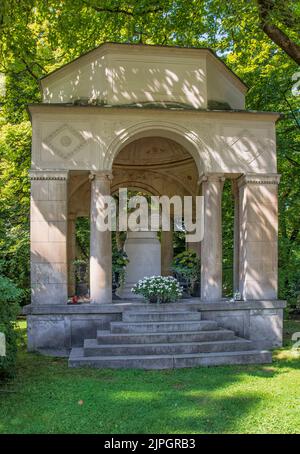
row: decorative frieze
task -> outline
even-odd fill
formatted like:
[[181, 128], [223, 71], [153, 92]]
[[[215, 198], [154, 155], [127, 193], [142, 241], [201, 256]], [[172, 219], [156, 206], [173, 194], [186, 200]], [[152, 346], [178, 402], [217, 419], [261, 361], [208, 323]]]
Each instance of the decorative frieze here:
[[238, 186], [241, 187], [246, 184], [269, 184], [278, 185], [280, 181], [280, 174], [245, 174], [240, 177], [237, 181], [238, 182]]
[[69, 175], [69, 171], [64, 170], [60, 171], [56, 170], [49, 170], [45, 171], [45, 170], [41, 171], [37, 170], [30, 170], [29, 172], [29, 176], [30, 180], [34, 181], [35, 180], [67, 180]]

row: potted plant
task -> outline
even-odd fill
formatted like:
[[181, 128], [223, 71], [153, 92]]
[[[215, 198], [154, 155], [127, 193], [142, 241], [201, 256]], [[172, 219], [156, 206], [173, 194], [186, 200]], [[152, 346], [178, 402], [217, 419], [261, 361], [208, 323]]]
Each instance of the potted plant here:
[[136, 294], [142, 295], [149, 303], [168, 303], [177, 301], [182, 295], [182, 289], [177, 279], [171, 276], [154, 276], [150, 277], [146, 277], [141, 280], [132, 288], [132, 292]]

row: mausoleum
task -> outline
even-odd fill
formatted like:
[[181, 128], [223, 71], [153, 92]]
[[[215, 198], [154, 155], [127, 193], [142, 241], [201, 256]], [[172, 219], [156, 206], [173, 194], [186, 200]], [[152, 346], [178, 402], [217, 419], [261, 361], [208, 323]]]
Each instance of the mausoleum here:
[[[267, 362], [271, 360], [270, 349], [281, 345], [284, 302], [277, 299], [277, 193], [280, 177], [277, 173], [275, 124], [279, 117], [278, 113], [249, 111], [245, 109], [246, 86], [210, 49], [204, 49], [106, 43], [51, 73], [41, 80], [42, 102], [29, 105], [33, 131], [31, 177], [31, 304], [25, 307], [28, 321], [28, 349], [54, 355], [70, 355], [69, 364], [75, 366], [164, 368], [236, 363]], [[204, 237], [200, 244], [190, 244], [201, 255], [201, 296], [166, 305], [152, 306], [132, 298], [125, 291], [119, 300], [112, 301], [112, 258], [111, 231], [98, 231], [96, 219], [101, 211], [103, 197], [116, 192], [120, 188], [131, 188], [155, 195], [202, 195], [204, 199]], [[234, 288], [239, 290], [242, 300], [232, 302], [222, 296], [222, 219], [221, 212], [222, 190], [225, 180], [231, 180], [234, 197]], [[68, 298], [74, 294], [75, 222], [77, 217], [90, 217], [90, 300], [83, 304], [67, 304]], [[159, 252], [159, 263], [153, 259], [153, 265], [159, 274], [168, 275], [173, 255], [171, 231], [161, 233], [160, 241], [154, 234], [127, 234], [133, 256], [138, 254], [137, 244], [149, 242]], [[143, 274], [142, 262], [148, 267], [150, 259], [139, 262], [137, 256], [136, 269]], [[131, 261], [130, 284], [135, 280]]]

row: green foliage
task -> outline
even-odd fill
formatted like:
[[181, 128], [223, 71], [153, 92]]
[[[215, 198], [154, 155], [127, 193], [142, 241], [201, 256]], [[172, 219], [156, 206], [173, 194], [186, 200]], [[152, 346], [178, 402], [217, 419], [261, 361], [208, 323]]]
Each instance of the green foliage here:
[[173, 246], [174, 256], [184, 251], [185, 251], [186, 247], [185, 234], [185, 232], [178, 231], [174, 231], [173, 234]]
[[0, 332], [5, 333], [6, 343], [6, 356], [0, 356], [0, 379], [6, 378], [11, 376], [14, 374], [16, 362], [17, 344], [17, 336], [15, 328], [15, 324], [16, 318], [19, 312], [19, 307], [18, 303], [22, 297], [22, 291], [10, 280], [0, 275]]
[[84, 259], [86, 261], [90, 260], [89, 259], [90, 236], [90, 221], [88, 217], [78, 217], [76, 220], [75, 237], [76, 235], [76, 245], [78, 249], [80, 258]]
[[188, 291], [192, 294], [196, 283], [199, 282], [200, 274], [200, 260], [195, 251], [188, 249], [175, 256], [172, 262], [172, 270], [177, 278], [178, 278], [180, 282], [185, 281], [187, 285]]
[[126, 266], [129, 262], [129, 260], [126, 253], [122, 250], [118, 250], [115, 248], [113, 248], [112, 261], [112, 267], [113, 279], [116, 284], [118, 287], [123, 285], [125, 281], [126, 267]]
[[228, 297], [232, 297], [234, 292], [238, 289], [233, 289], [233, 264], [234, 238], [233, 234], [234, 228], [234, 200], [230, 181], [226, 180], [224, 184], [223, 190], [222, 207], [222, 236], [223, 244], [222, 255], [223, 289], [223, 296]]
[[27, 290], [23, 294], [22, 304], [28, 301], [29, 293], [29, 216], [30, 190], [28, 174], [30, 163], [31, 129], [29, 122], [23, 122], [17, 125], [5, 124], [0, 128], [0, 190], [1, 194], [0, 199], [1, 203], [0, 218], [0, 273], [13, 280], [17, 286]]

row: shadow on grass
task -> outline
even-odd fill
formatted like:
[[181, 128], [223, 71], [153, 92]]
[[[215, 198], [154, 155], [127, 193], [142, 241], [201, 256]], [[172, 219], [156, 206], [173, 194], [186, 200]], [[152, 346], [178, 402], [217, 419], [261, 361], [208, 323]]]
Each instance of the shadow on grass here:
[[245, 392], [239, 396], [209, 396], [189, 397], [188, 402], [178, 409], [177, 427], [178, 431], [184, 432], [188, 426], [190, 432], [201, 433], [233, 433], [237, 428], [239, 422], [252, 412], [255, 412], [255, 408], [261, 403], [261, 396], [249, 392]]

